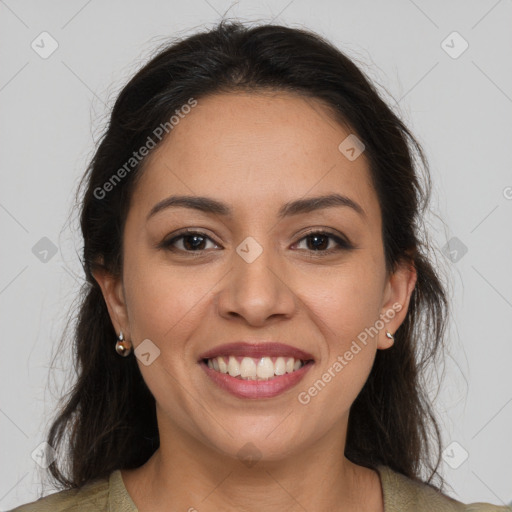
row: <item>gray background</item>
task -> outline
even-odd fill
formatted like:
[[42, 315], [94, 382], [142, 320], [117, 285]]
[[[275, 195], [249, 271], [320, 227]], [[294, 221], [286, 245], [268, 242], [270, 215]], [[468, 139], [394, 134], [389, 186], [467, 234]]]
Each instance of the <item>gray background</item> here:
[[[0, 126], [1, 154], [0, 223], [1, 227], [0, 308], [2, 334], [0, 430], [1, 438], [0, 508], [6, 510], [52, 490], [47, 484], [42, 488], [43, 470], [34, 460], [62, 387], [69, 375], [69, 353], [58, 354], [57, 369], [49, 375], [49, 368], [81, 279], [80, 242], [76, 235], [76, 213], [72, 208], [76, 186], [91, 155], [117, 91], [167, 36], [185, 35], [219, 20], [227, 12], [228, 17], [306, 27], [321, 33], [354, 58], [391, 95], [381, 91], [423, 144], [429, 158], [434, 184], [433, 214], [426, 219], [437, 247], [438, 266], [450, 275], [453, 315], [448, 336], [449, 346], [441, 389], [436, 401], [446, 450], [441, 470], [451, 486], [448, 493], [464, 502], [485, 501], [500, 504], [512, 501], [512, 371], [512, 273], [510, 269], [512, 250], [512, 65], [512, 1], [379, 1], [277, 0], [272, 2], [201, 0], [183, 2], [147, 1], [26, 1], [0, 0]], [[39, 54], [52, 48], [50, 38], [39, 35], [46, 30], [59, 45], [56, 51], [44, 60]], [[470, 46], [460, 55], [465, 40]], [[456, 30], [463, 39], [449, 35]]]

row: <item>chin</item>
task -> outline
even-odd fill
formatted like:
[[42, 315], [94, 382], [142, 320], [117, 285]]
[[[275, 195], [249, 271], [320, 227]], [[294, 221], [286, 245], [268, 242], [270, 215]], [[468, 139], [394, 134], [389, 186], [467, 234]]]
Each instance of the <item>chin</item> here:
[[216, 451], [230, 458], [239, 460], [243, 462], [258, 461], [279, 461], [288, 458], [295, 451], [299, 451], [303, 443], [302, 439], [298, 440], [288, 428], [283, 428], [281, 432], [279, 424], [283, 425], [283, 416], [272, 421], [264, 421], [257, 426], [253, 420], [249, 423], [238, 422], [238, 426], [229, 430], [231, 436], [221, 428], [216, 428], [217, 434], [213, 439], [211, 429], [206, 443]]

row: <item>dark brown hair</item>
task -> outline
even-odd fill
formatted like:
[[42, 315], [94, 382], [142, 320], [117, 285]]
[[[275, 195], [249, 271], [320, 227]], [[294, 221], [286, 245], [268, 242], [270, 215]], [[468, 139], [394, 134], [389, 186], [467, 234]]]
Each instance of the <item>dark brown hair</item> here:
[[[162, 124], [193, 97], [198, 101], [207, 95], [221, 92], [271, 90], [292, 92], [323, 101], [341, 123], [346, 124], [363, 141], [382, 215], [382, 235], [388, 272], [404, 261], [417, 269], [417, 281], [405, 320], [396, 333], [393, 349], [378, 351], [370, 376], [351, 408], [345, 455], [355, 463], [372, 469], [382, 463], [410, 478], [420, 480], [442, 490], [443, 481], [438, 472], [441, 443], [440, 434], [425, 387], [424, 372], [428, 364], [434, 363], [442, 349], [447, 313], [446, 291], [429, 258], [430, 248], [421, 222], [431, 195], [428, 167], [422, 148], [355, 63], [323, 38], [305, 30], [273, 25], [248, 26], [238, 23], [223, 21], [215, 27], [169, 44], [145, 65], [119, 93], [105, 132], [81, 184], [85, 187], [80, 211], [85, 279], [74, 331], [74, 348], [76, 379], [48, 433], [48, 443], [55, 448], [63, 446], [68, 451], [49, 466], [52, 477], [65, 488], [79, 487], [95, 479], [107, 477], [113, 470], [135, 468], [147, 461], [159, 445], [154, 399], [144, 382], [134, 357], [120, 358], [114, 350], [116, 336], [102, 293], [91, 271], [100, 266], [115, 275], [121, 275], [123, 229], [134, 186], [143, 169], [144, 159], [104, 194], [100, 190]], [[429, 478], [420, 476], [426, 468]]]

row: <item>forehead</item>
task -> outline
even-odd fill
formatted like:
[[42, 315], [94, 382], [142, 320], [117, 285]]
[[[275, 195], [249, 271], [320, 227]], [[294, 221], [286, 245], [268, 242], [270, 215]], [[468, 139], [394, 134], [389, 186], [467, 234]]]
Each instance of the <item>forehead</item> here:
[[134, 193], [134, 204], [148, 212], [156, 202], [174, 194], [207, 195], [232, 204], [234, 209], [255, 209], [264, 205], [279, 204], [302, 197], [336, 192], [349, 196], [358, 202], [369, 216], [379, 214], [377, 199], [371, 182], [369, 168], [364, 154], [351, 162], [339, 149], [339, 144], [351, 134], [350, 129], [335, 121], [328, 109], [318, 100], [284, 92], [264, 93], [229, 93], [213, 95], [197, 100], [197, 105], [180, 119], [168, 136], [148, 158], [141, 178]]

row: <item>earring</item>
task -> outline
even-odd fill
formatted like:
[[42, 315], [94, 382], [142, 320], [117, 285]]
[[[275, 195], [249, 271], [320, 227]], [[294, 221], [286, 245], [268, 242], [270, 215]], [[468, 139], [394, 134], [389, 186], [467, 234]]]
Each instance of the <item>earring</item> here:
[[394, 338], [393, 334], [392, 334], [388, 331], [386, 331], [386, 336], [390, 341], [391, 339], [392, 343], [394, 342]]
[[126, 340], [124, 340], [124, 336], [121, 330], [117, 341], [115, 346], [116, 352], [120, 355], [124, 357], [128, 356], [131, 353], [132, 349], [132, 345], [130, 341]]

